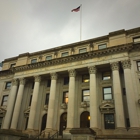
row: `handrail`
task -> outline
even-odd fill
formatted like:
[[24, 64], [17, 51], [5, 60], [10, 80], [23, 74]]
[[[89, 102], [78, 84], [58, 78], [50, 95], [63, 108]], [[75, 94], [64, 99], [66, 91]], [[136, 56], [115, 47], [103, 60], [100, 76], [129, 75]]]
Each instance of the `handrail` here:
[[58, 139], [58, 130], [56, 133], [50, 136], [50, 134], [49, 132], [48, 139], [48, 140], [53, 139], [55, 138], [53, 137], [57, 136]]

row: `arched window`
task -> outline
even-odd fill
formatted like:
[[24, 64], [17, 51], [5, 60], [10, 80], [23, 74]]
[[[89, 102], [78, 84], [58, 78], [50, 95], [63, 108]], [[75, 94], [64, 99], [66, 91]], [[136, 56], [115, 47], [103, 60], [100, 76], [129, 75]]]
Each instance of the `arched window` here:
[[60, 124], [59, 135], [62, 135], [64, 129], [65, 131], [67, 124], [67, 113], [66, 112], [62, 114], [60, 118]]
[[90, 126], [90, 115], [88, 111], [86, 111], [82, 113], [80, 117], [80, 128], [89, 128]]
[[42, 120], [41, 131], [45, 130], [46, 126], [47, 114], [45, 114], [44, 116], [43, 114]]

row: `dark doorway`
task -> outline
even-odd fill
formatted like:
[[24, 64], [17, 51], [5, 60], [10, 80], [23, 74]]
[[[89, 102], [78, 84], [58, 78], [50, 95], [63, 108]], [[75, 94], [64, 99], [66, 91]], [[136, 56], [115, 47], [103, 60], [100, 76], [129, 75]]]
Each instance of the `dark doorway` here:
[[43, 114], [42, 120], [41, 131], [45, 130], [46, 126], [47, 114], [45, 114], [44, 116]]
[[59, 135], [62, 135], [63, 134], [63, 130], [65, 130], [67, 126], [67, 113], [63, 113], [60, 118], [60, 124]]
[[80, 117], [80, 128], [89, 128], [90, 126], [90, 115], [88, 111], [86, 111], [82, 113]]

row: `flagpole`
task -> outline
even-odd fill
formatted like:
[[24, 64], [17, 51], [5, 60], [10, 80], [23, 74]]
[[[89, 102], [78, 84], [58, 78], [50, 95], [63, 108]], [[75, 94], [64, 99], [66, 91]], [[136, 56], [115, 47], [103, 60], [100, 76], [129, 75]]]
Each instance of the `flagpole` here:
[[82, 39], [82, 3], [80, 6], [80, 42]]

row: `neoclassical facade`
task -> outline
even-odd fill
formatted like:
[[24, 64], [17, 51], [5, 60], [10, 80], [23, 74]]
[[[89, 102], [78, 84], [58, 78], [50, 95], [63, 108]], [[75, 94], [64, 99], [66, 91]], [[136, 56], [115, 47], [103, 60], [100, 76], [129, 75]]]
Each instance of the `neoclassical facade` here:
[[36, 135], [40, 134], [41, 137], [48, 137], [58, 132], [60, 136], [67, 138], [71, 137], [70, 130], [74, 128], [90, 128], [96, 132], [97, 140], [98, 136], [115, 135], [140, 135], [140, 27], [135, 29], [125, 30], [121, 30], [109, 33], [108, 35], [83, 41], [37, 52], [20, 54], [16, 57], [10, 58], [4, 60], [2, 69], [0, 72], [0, 128], [7, 131], [14, 130], [14, 132], [19, 132], [32, 135]]

